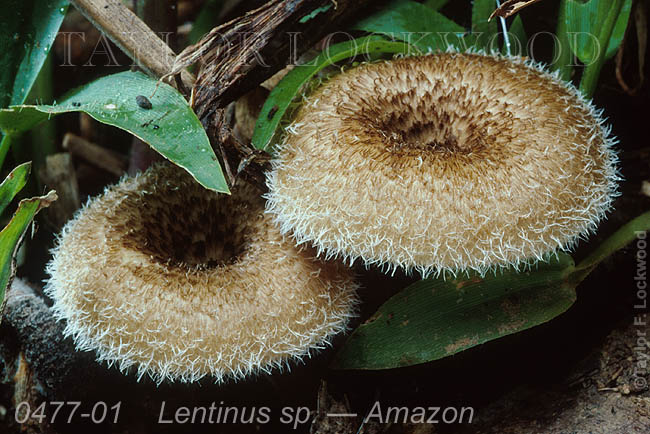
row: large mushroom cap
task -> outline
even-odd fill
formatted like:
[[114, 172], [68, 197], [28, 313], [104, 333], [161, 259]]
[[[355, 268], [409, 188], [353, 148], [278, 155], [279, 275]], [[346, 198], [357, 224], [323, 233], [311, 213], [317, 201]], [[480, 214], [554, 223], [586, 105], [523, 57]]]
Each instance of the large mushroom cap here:
[[362, 65], [333, 77], [311, 95], [298, 112], [278, 150], [273, 170], [268, 176], [268, 208], [284, 233], [292, 233], [299, 243], [308, 242], [327, 254], [393, 268], [415, 269], [425, 273], [472, 269], [482, 272], [498, 266], [517, 265], [539, 259], [558, 248], [566, 249], [595, 229], [611, 205], [617, 190], [616, 156], [611, 148], [613, 141], [598, 112], [569, 84], [522, 59], [467, 53], [444, 53]]
[[334, 334], [344, 329], [355, 308], [357, 286], [350, 273], [343, 265], [316, 260], [313, 254], [286, 241], [263, 212], [264, 204], [259, 192], [246, 183], [234, 189], [232, 196], [220, 195], [202, 188], [185, 172], [174, 167], [158, 165], [141, 175], [123, 180], [89, 203], [64, 228], [48, 270], [51, 276], [47, 288], [58, 314], [67, 320], [66, 332], [73, 336], [79, 349], [96, 351], [98, 359], [118, 364], [123, 370], [135, 366], [139, 375], [149, 374], [159, 382], [163, 379], [193, 381], [207, 375], [220, 381], [228, 377], [236, 378], [284, 364], [291, 358], [299, 358], [309, 354], [310, 350], [324, 347]]

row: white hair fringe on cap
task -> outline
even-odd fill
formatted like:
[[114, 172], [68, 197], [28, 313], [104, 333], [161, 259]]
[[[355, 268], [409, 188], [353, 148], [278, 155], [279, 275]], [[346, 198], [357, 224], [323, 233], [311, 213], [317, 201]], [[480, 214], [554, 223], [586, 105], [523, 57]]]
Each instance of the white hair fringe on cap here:
[[472, 271], [483, 273], [512, 265], [519, 269], [561, 251], [568, 251], [594, 231], [610, 209], [618, 191], [617, 182], [621, 179], [617, 167], [616, 142], [600, 111], [573, 86], [536, 63], [520, 57], [449, 50], [445, 53], [422, 55], [364, 64], [333, 76], [306, 98], [276, 149], [272, 170], [267, 175], [267, 209], [283, 234], [290, 234], [298, 244], [313, 245], [324, 258], [340, 257], [351, 264], [358, 260], [367, 266], [376, 265], [389, 272], [399, 269], [427, 276]]
[[89, 201], [65, 227], [59, 237], [47, 270], [50, 275], [45, 291], [54, 301], [54, 309], [58, 317], [66, 321], [65, 334], [73, 337], [78, 349], [94, 351], [98, 360], [117, 365], [123, 371], [136, 370], [138, 379], [147, 374], [159, 383], [164, 380], [188, 382], [212, 376], [215, 382], [238, 379], [276, 368], [288, 367], [291, 360], [299, 360], [329, 345], [334, 335], [345, 330], [356, 310], [358, 286], [351, 271], [339, 262], [327, 263], [315, 258], [313, 250], [299, 248], [281, 235], [264, 212], [264, 202], [259, 191], [247, 184], [239, 184], [229, 196], [207, 190], [194, 181], [185, 171], [169, 165], [155, 165], [143, 174], [124, 178], [116, 185], [107, 188], [103, 195]]

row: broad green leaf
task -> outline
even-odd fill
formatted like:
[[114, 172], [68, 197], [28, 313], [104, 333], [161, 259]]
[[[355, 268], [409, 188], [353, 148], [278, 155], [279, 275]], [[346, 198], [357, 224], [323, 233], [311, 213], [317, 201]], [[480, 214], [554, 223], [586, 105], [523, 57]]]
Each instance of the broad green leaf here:
[[575, 287], [603, 260], [638, 237], [645, 237], [650, 228], [650, 212], [646, 212], [622, 227], [598, 247], [576, 267], [571, 257], [562, 253], [556, 259], [538, 264], [533, 270], [518, 273], [512, 270], [483, 277], [476, 275], [452, 280], [426, 279], [411, 285], [385, 302], [372, 317], [354, 331], [334, 361], [334, 367], [344, 369], [388, 369], [433, 361], [498, 338], [521, 331], [550, 320], [568, 309], [575, 300]]
[[511, 46], [511, 53], [514, 55], [519, 55], [524, 56], [525, 54], [528, 41], [521, 16], [517, 15], [514, 19], [508, 30], [508, 35], [510, 40]]
[[560, 258], [539, 265], [533, 270], [524, 272], [506, 271], [501, 274], [450, 280], [436, 279], [426, 279], [411, 285], [384, 303], [372, 317], [354, 331], [334, 361], [334, 368], [353, 369], [384, 369], [408, 366], [427, 362], [443, 358], [475, 346], [543, 323], [566, 311], [573, 303], [576, 297], [574, 289], [567, 281], [567, 276], [574, 266], [570, 256], [561, 253]]
[[570, 48], [580, 61], [585, 64], [579, 88], [584, 95], [589, 98], [593, 95], [602, 66], [609, 52], [612, 56], [621, 41], [629, 15], [629, 0], [590, 0], [586, 2], [581, 2], [577, 0], [564, 0], [563, 5], [565, 9], [560, 15], [566, 20], [566, 29], [561, 30], [566, 33]]
[[68, 0], [4, 0], [0, 9], [0, 85], [0, 107], [22, 104], [27, 96], [49, 52], [68, 7]]
[[37, 212], [41, 209], [50, 205], [57, 197], [55, 191], [51, 191], [45, 196], [25, 199], [20, 202], [17, 210], [8, 224], [0, 233], [0, 307], [0, 320], [2, 316], [2, 307], [4, 307], [4, 298], [6, 290], [12, 279], [14, 274], [14, 258], [19, 246], [20, 242]]
[[573, 71], [573, 57], [570, 38], [568, 32], [567, 13], [569, 0], [561, 0], [559, 6], [556, 34], [557, 38], [553, 48], [553, 52], [552, 69], [558, 72], [560, 77], [566, 81], [570, 81]]
[[597, 18], [594, 27], [594, 31], [598, 39], [597, 47], [598, 51], [594, 59], [591, 63], [587, 63], [581, 78], [579, 89], [585, 97], [591, 98], [596, 88], [597, 82], [603, 65], [606, 59], [606, 53], [619, 16], [624, 4], [627, 0], [598, 0]]
[[[60, 139], [57, 135], [57, 126], [55, 122], [50, 122], [42, 124], [39, 128], [31, 129], [24, 138], [17, 137], [13, 139], [23, 139], [18, 147], [14, 149], [14, 161], [32, 161], [33, 169], [37, 174], [44, 167], [47, 156], [57, 152]], [[54, 101], [54, 95], [53, 56], [50, 54], [44, 63], [28, 97], [24, 104], [39, 104], [46, 101]], [[35, 191], [42, 191], [43, 186], [40, 178], [36, 177], [35, 182], [39, 188]], [[19, 156], [20, 152], [26, 154], [23, 158]]]
[[474, 0], [472, 8], [472, 33], [476, 34], [477, 38], [475, 43], [476, 47], [498, 50], [498, 45], [495, 37], [498, 33], [498, 20], [495, 19], [490, 21], [487, 20], [496, 7], [496, 2], [493, 0]]
[[265, 149], [269, 146], [279, 124], [293, 99], [313, 76], [322, 69], [336, 62], [361, 54], [388, 53], [407, 53], [413, 48], [403, 42], [392, 42], [378, 36], [370, 36], [333, 45], [327, 50], [322, 52], [315, 58], [303, 65], [298, 65], [285, 76], [271, 92], [262, 108], [255, 125], [252, 143], [257, 149]]
[[602, 7], [606, 2], [599, 0], [590, 0], [586, 2], [582, 2], [575, 0], [568, 0], [566, 16], [568, 32], [573, 38], [571, 41], [571, 48], [574, 53], [582, 63], [589, 64], [593, 63], [600, 51], [599, 42], [599, 30], [606, 17], [608, 10]]
[[646, 233], [650, 228], [650, 212], [646, 212], [624, 225], [599, 246], [577, 266], [572, 278], [575, 281], [580, 281], [590, 273], [597, 265], [616, 251], [622, 248], [634, 240], [641, 234], [646, 237]]
[[0, 168], [2, 168], [5, 158], [11, 146], [12, 138], [8, 135], [4, 134], [0, 131]]
[[6, 178], [0, 185], [0, 216], [19, 191], [23, 188], [27, 181], [31, 170], [31, 163], [27, 162], [16, 167]]
[[623, 39], [628, 23], [632, 7], [633, 0], [625, 0], [623, 4], [613, 29], [605, 56], [607, 60], [615, 55]]
[[[6, 0], [0, 9], [0, 108], [23, 103], [28, 95], [50, 50], [68, 7], [68, 0]], [[0, 134], [0, 166], [1, 168], [13, 140], [8, 135]]]
[[[37, 109], [38, 106], [28, 105], [19, 105], [4, 109], [0, 109], [0, 130], [7, 135], [7, 137], [17, 136], [31, 129], [37, 125], [51, 117], [46, 114], [42, 111]], [[40, 106], [44, 108], [49, 106]]]
[[422, 4], [435, 10], [439, 10], [440, 9], [448, 3], [449, 3], [449, 0], [425, 0]]
[[380, 11], [362, 20], [355, 25], [353, 29], [374, 33], [385, 34], [392, 38], [403, 40], [417, 47], [423, 52], [439, 50], [445, 50], [451, 45], [462, 50], [468, 48], [464, 39], [465, 29], [431, 8], [413, 1], [400, 0], [391, 3]]
[[[164, 83], [160, 83], [139, 72], [126, 71], [101, 78], [73, 91], [56, 105], [18, 106], [0, 111], [0, 129], [6, 132], [13, 133], [26, 130], [53, 115], [68, 112], [84, 112], [99, 121], [128, 131], [150, 145], [154, 149], [172, 162], [185, 169], [203, 186], [218, 192], [229, 193], [228, 187], [217, 158], [212, 149], [208, 138], [200, 122], [183, 97], [172, 87]], [[139, 95], [150, 100], [152, 108], [148, 109], [139, 106], [136, 99]]]

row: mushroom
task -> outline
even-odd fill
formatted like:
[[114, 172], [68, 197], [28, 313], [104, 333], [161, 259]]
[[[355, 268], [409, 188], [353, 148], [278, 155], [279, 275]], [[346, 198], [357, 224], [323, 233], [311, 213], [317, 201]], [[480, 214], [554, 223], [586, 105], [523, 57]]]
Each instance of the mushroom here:
[[267, 175], [268, 195], [267, 209], [284, 233], [292, 233], [298, 244], [311, 243], [326, 257], [339, 256], [352, 263], [359, 258], [365, 265], [377, 264], [389, 270], [416, 270], [425, 275], [474, 270], [482, 274], [494, 268], [527, 265], [559, 250], [568, 250], [594, 230], [610, 208], [617, 191], [617, 157], [612, 148], [615, 141], [600, 114], [572, 85], [545, 71], [542, 66], [519, 58], [485, 54], [449, 52], [366, 64], [338, 74], [316, 90], [300, 108], [277, 149], [272, 171]]
[[54, 300], [54, 309], [59, 318], [67, 320], [65, 334], [72, 335], [79, 350], [95, 350], [98, 360], [118, 365], [123, 372], [134, 366], [139, 379], [146, 373], [159, 383], [165, 379], [189, 382], [211, 375], [218, 382], [280, 367], [325, 347], [336, 333], [343, 331], [355, 310], [357, 285], [349, 269], [342, 264], [321, 262], [309, 249], [301, 249], [284, 239], [264, 211], [264, 202], [259, 191], [248, 183], [234, 187], [232, 196], [220, 195], [203, 188], [184, 171], [169, 165], [155, 165], [143, 174], [125, 178], [88, 203], [63, 229], [48, 268], [50, 276], [45, 292]]

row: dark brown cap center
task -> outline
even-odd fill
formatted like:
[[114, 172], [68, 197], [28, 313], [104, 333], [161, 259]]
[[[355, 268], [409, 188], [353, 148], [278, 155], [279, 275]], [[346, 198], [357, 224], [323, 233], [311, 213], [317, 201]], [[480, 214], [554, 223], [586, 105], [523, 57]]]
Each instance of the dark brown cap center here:
[[122, 223], [111, 228], [108, 234], [121, 238], [121, 242], [124, 247], [149, 255], [153, 260], [170, 265], [194, 268], [198, 266], [207, 268], [235, 263], [248, 248], [251, 220], [259, 217], [264, 204], [252, 204], [231, 196], [221, 195], [205, 189], [192, 180], [188, 180], [182, 185], [155, 185], [155, 191], [131, 192], [121, 202], [117, 213], [124, 213], [126, 217]]

